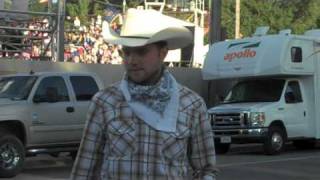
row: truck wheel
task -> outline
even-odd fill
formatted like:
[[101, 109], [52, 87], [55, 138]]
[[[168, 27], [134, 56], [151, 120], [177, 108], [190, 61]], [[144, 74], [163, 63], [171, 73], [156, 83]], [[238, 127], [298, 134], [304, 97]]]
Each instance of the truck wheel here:
[[309, 139], [311, 140], [295, 140], [293, 141], [293, 145], [298, 149], [304, 150], [308, 149], [312, 149], [315, 148], [316, 144], [316, 140], [315, 140]]
[[1, 132], [2, 130], [1, 128], [0, 139], [0, 177], [8, 178], [16, 176], [22, 169], [24, 163], [25, 157], [25, 151], [24, 146], [20, 140], [15, 136], [7, 132]]
[[226, 154], [228, 152], [230, 148], [230, 144], [226, 143], [219, 143], [219, 142], [217, 143], [216, 141], [215, 146], [215, 150], [217, 154]]
[[273, 126], [269, 127], [268, 135], [267, 136], [264, 143], [264, 150], [265, 154], [270, 155], [278, 154], [283, 151], [285, 146], [286, 136], [284, 131], [283, 128], [282, 128], [278, 126]]

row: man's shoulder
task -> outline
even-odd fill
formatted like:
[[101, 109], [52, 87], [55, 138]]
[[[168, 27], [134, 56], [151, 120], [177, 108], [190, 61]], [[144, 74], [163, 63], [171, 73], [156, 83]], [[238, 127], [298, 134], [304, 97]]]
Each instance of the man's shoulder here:
[[122, 92], [120, 88], [120, 82], [115, 82], [117, 83], [112, 84], [104, 89], [99, 91], [100, 92], [96, 93], [93, 99], [94, 100], [104, 102], [106, 102], [111, 105], [115, 105], [118, 102], [123, 100], [124, 98]]
[[199, 107], [201, 106], [205, 103], [203, 99], [199, 94], [187, 87], [183, 85], [180, 85], [179, 91], [180, 95], [180, 102], [182, 106], [188, 106]]

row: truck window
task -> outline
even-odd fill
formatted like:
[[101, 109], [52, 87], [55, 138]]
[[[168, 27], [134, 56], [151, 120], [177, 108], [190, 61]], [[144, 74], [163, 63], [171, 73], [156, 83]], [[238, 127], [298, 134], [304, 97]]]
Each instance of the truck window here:
[[37, 77], [35, 76], [13, 76], [11, 77], [4, 77], [0, 78], [0, 98], [8, 98], [12, 100], [26, 100], [28, 97], [31, 90], [33, 86], [36, 81]]
[[248, 80], [237, 83], [231, 90], [228, 94], [224, 101], [224, 103], [229, 103], [250, 102], [275, 102], [279, 100], [280, 100], [281, 95], [284, 85], [285, 81], [280, 79], [261, 79], [257, 80]]
[[299, 103], [302, 102], [302, 99], [300, 87], [298, 82], [296, 81], [291, 81], [287, 83], [289, 84], [288, 85], [285, 92], [285, 102], [289, 104], [295, 103]]
[[58, 76], [54, 76], [56, 77], [47, 77], [43, 79], [42, 80], [39, 85], [34, 97], [34, 101], [35, 100], [38, 102], [58, 102], [69, 101], [69, 97], [67, 87], [63, 78]]
[[95, 81], [92, 77], [88, 76], [72, 76], [71, 75], [70, 80], [76, 96], [76, 100], [79, 101], [90, 101], [93, 96], [93, 95], [99, 91], [99, 89]]

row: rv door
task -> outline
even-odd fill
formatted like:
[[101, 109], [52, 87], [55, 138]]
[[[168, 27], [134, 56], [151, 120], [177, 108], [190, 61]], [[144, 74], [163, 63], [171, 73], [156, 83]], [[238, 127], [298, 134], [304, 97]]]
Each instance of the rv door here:
[[286, 126], [287, 130], [288, 137], [302, 137], [306, 135], [307, 122], [307, 118], [306, 105], [303, 99], [303, 97], [299, 81], [293, 80], [289, 81], [288, 82], [285, 90], [284, 97], [284, 102], [285, 100], [284, 109], [284, 122]]

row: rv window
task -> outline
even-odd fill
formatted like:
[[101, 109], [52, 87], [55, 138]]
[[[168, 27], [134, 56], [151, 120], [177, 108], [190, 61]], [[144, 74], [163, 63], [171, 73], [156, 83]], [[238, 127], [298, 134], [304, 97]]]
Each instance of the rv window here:
[[302, 51], [301, 47], [292, 47], [291, 50], [291, 61], [295, 63], [301, 63], [302, 61]]
[[278, 101], [281, 97], [282, 90], [284, 85], [284, 80], [280, 79], [258, 79], [254, 80], [247, 80], [239, 82], [233, 87], [226, 98], [225, 97], [224, 103], [229, 103], [250, 102], [274, 102]]
[[296, 81], [290, 81], [288, 84], [287, 89], [286, 87], [285, 98], [286, 103], [298, 103], [302, 102], [302, 99], [300, 87], [298, 82]]

